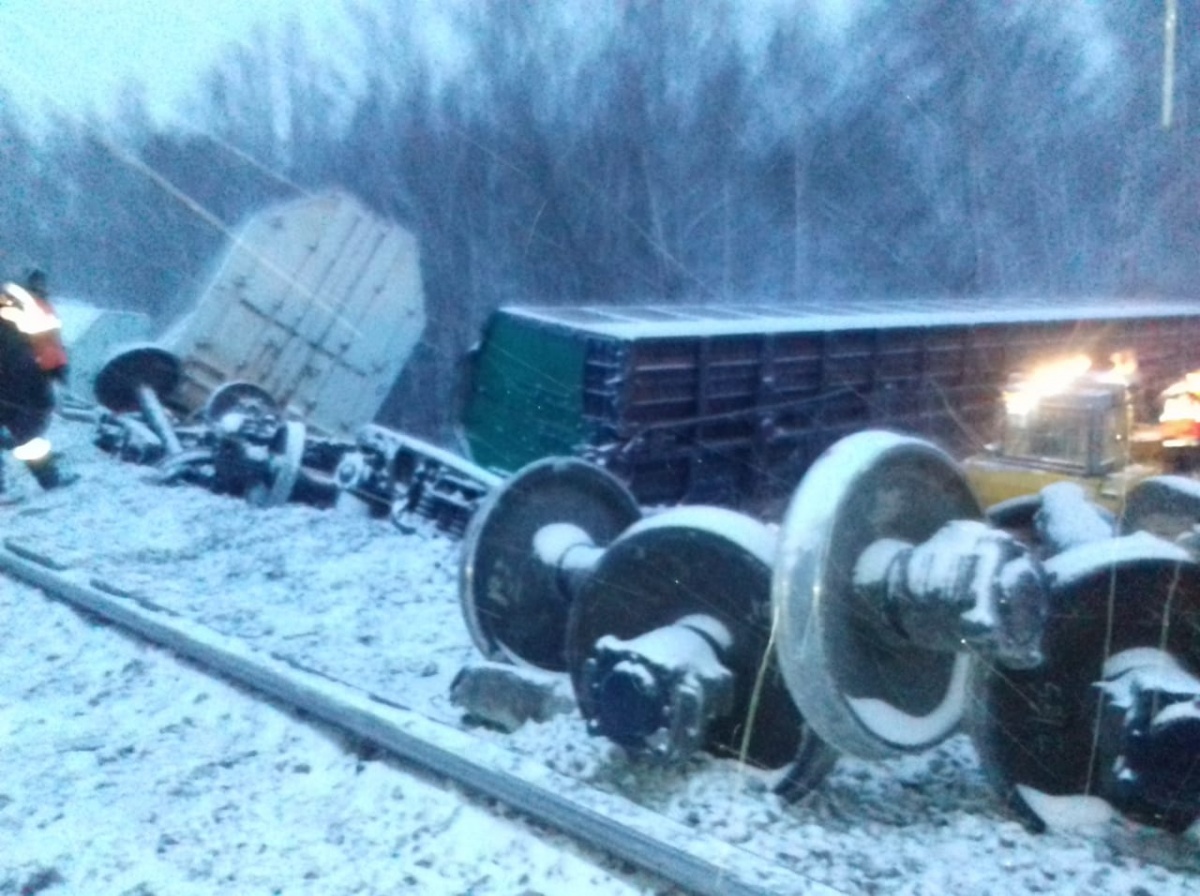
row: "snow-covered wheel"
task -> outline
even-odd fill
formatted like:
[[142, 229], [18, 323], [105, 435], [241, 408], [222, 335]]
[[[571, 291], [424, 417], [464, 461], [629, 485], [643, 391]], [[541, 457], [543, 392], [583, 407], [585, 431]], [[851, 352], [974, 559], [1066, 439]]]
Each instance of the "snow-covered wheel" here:
[[794, 494], [784, 519], [771, 594], [779, 627], [776, 640], [783, 677], [805, 720], [834, 748], [865, 758], [886, 758], [926, 749], [954, 733], [964, 710], [970, 655], [931, 649], [888, 633], [877, 606], [869, 605], [855, 585], [856, 566], [869, 545], [886, 542], [917, 544], [928, 540], [949, 521], [979, 521], [983, 513], [963, 474], [949, 456], [929, 442], [888, 432], [866, 431], [839, 441], [810, 468]]
[[639, 506], [626, 487], [601, 468], [575, 458], [547, 458], [528, 465], [491, 492], [473, 516], [464, 540], [460, 581], [460, 602], [473, 642], [487, 658], [498, 661], [516, 661], [555, 671], [566, 671], [565, 646], [570, 597], [558, 559], [573, 547], [602, 548], [641, 517]]
[[[688, 634], [688, 627], [704, 633], [714, 651], [705, 658], [730, 680], [721, 714], [711, 713], [699, 721], [700, 736], [694, 746], [725, 757], [743, 758], [756, 767], [780, 769], [802, 759], [806, 766], [787, 778], [811, 788], [832, 768], [837, 755], [809, 734], [786, 688], [770, 645], [772, 628], [770, 590], [777, 536], [761, 522], [727, 509], [695, 506], [672, 509], [641, 520], [618, 537], [604, 552], [582, 581], [571, 607], [567, 638], [567, 659], [580, 710], [593, 726], [637, 701], [616, 701], [609, 706], [594, 669], [603, 664], [606, 644], [620, 663], [642, 662], [641, 671], [660, 679], [647, 729], [680, 727], [672, 685], [703, 690], [704, 669], [684, 648], [698, 636]], [[632, 660], [621, 653], [621, 645], [630, 645]], [[696, 702], [713, 707], [713, 701], [700, 696]], [[636, 644], [647, 645], [639, 654]]]
[[306, 436], [306, 427], [302, 422], [289, 421], [278, 428], [267, 449], [268, 453], [265, 469], [260, 480], [249, 487], [246, 492], [246, 500], [252, 505], [262, 507], [274, 507], [287, 503], [299, 477]]
[[1200, 598], [1200, 568], [1183, 549], [1143, 532], [1074, 547], [1046, 561], [1051, 583], [1050, 612], [1043, 636], [1044, 664], [1030, 670], [1004, 670], [978, 663], [973, 672], [968, 727], [986, 772], [1005, 800], [1032, 828], [1040, 829], [1071, 813], [1119, 810], [1142, 821], [1173, 829], [1187, 828], [1200, 812], [1200, 696]]
[[1172, 541], [1191, 533], [1200, 522], [1200, 481], [1189, 477], [1174, 475], [1161, 475], [1143, 480], [1131, 488], [1126, 497], [1119, 521], [1122, 534], [1145, 531]]
[[1006, 531], [1035, 549], [1040, 556], [1047, 557], [1088, 541], [1111, 538], [1116, 532], [1116, 522], [1112, 513], [1092, 500], [1078, 483], [1067, 480], [1048, 485], [1036, 494], [1018, 496], [991, 506], [985, 511], [988, 524]]
[[226, 414], [235, 411], [242, 411], [251, 415], [260, 417], [267, 414], [279, 414], [279, 407], [274, 398], [264, 389], [256, 384], [246, 381], [231, 381], [222, 384], [212, 392], [205, 403], [202, 413], [203, 419], [211, 425], [217, 425]]

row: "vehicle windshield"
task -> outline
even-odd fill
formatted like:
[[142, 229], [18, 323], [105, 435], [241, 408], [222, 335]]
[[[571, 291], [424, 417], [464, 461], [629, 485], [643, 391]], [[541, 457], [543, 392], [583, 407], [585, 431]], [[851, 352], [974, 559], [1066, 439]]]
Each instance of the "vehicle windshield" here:
[[1114, 396], [1102, 393], [1092, 393], [1084, 395], [1063, 396], [1055, 400], [1045, 400], [1032, 407], [1006, 409], [1002, 429], [1001, 452], [1005, 456], [1024, 459], [1055, 467], [1068, 467], [1088, 475], [1097, 475], [1111, 470], [1122, 456], [1126, 435], [1121, 403]]

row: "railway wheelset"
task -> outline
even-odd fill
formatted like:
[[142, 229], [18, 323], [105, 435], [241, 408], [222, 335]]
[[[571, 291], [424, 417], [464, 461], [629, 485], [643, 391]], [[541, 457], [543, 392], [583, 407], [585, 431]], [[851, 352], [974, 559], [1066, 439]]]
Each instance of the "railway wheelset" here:
[[501, 478], [434, 445], [375, 424], [361, 427], [353, 440], [328, 437], [293, 419], [266, 389], [247, 381], [228, 381], [213, 390], [202, 407], [182, 422], [165, 406], [183, 378], [182, 363], [174, 353], [160, 346], [150, 343], [123, 346], [112, 353], [95, 378], [93, 392], [104, 411], [99, 415], [95, 440], [99, 448], [124, 460], [154, 466], [156, 480], [166, 484], [185, 482], [244, 499], [257, 506], [272, 507], [291, 501], [320, 507], [341, 506], [389, 519], [403, 531], [410, 531], [424, 518], [451, 534], [461, 534], [478, 502]]
[[[804, 475], [778, 528], [725, 508], [687, 506], [644, 514], [620, 481], [575, 457], [535, 461], [492, 490], [467, 529], [461, 569], [461, 603], [472, 638], [487, 658], [568, 673], [588, 731], [610, 739], [635, 755], [670, 762], [703, 750], [778, 772], [776, 792], [794, 800], [816, 788], [842, 755], [882, 760], [923, 751], [965, 729], [1000, 797], [1027, 825], [1038, 830], [1075, 796], [1099, 797], [1131, 818], [1178, 832], [1200, 816], [1200, 567], [1186, 547], [1106, 518], [1070, 486], [1053, 487], [1023, 504], [1023, 537], [987, 521], [960, 469], [945, 452], [922, 439], [866, 430], [834, 444]], [[1133, 494], [1130, 507], [1165, 505]]]

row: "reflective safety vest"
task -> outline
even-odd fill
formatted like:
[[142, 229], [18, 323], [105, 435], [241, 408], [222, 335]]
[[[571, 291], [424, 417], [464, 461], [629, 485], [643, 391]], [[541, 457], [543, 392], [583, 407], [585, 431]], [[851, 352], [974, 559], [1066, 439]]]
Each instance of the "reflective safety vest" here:
[[52, 374], [67, 366], [68, 358], [61, 337], [61, 322], [48, 301], [32, 294], [19, 285], [8, 283], [3, 286], [3, 294], [0, 298], [0, 319], [12, 323], [28, 340], [39, 368], [45, 373]]

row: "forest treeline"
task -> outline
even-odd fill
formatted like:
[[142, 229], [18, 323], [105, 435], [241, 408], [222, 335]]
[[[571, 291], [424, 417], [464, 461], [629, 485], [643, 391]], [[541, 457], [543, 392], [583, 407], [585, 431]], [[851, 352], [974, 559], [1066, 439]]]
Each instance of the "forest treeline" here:
[[350, 191], [380, 214], [409, 226], [420, 240], [430, 324], [395, 399], [413, 429], [438, 436], [450, 425], [458, 361], [493, 308], [508, 302], [570, 303], [839, 300], [856, 296], [950, 295], [970, 304], [998, 294], [1038, 296], [1192, 294], [1200, 261], [1200, 167], [1196, 150], [1200, 96], [1200, 1], [1181, 0], [1172, 125], [1161, 126], [1164, 37], [1162, 0], [924, 0], [830, 4], [807, 0], [627, 0], [602, 3], [496, 0], [445, 7], [442, 23], [454, 35], [452, 64], [437, 54], [404, 0], [347, 6], [359, 34], [359, 57], [333, 66], [299, 27], [234, 49], [198, 83], [186, 126], [154, 124], [135, 88], [109, 113], [74, 119], [59, 115], [34, 132], [0, 95], [2, 266], [46, 266], [58, 291], [149, 312], [164, 324], [190, 300], [229, 229], [265, 204], [334, 186]]

